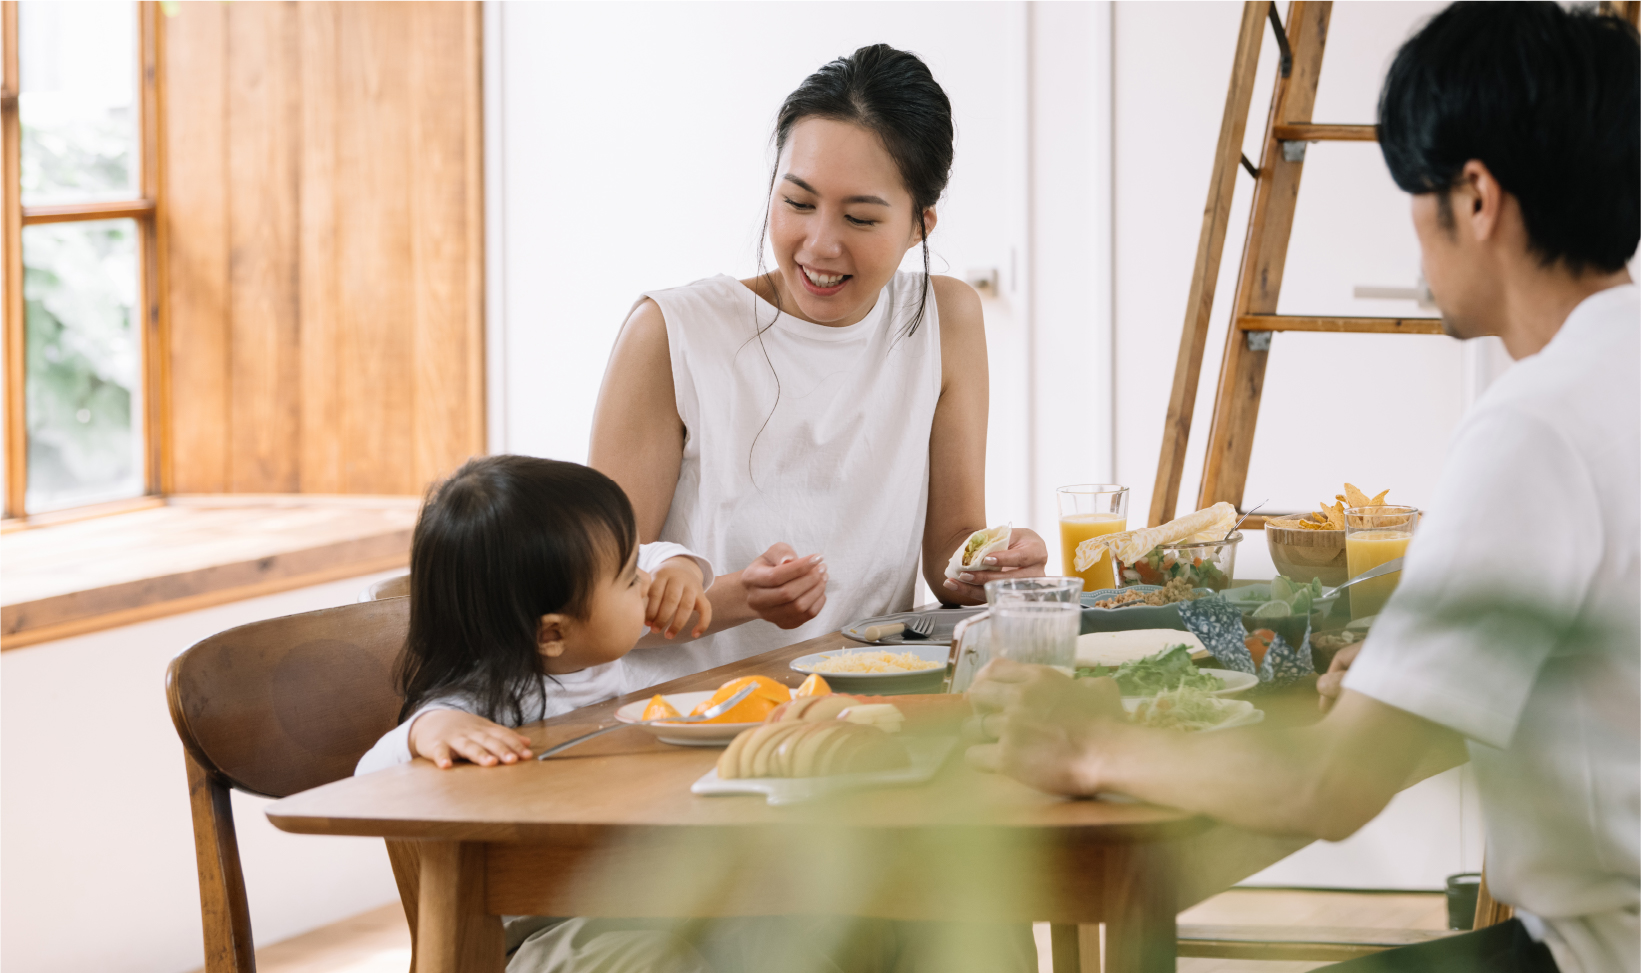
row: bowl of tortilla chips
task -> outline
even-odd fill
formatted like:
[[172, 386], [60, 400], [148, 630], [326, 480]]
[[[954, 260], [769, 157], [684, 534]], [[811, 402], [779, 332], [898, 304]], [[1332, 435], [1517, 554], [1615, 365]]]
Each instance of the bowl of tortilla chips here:
[[1319, 511], [1296, 517], [1274, 518], [1266, 521], [1265, 531], [1268, 548], [1278, 573], [1291, 578], [1319, 577], [1324, 586], [1335, 587], [1349, 579], [1345, 543], [1345, 510], [1353, 507], [1383, 505], [1389, 489], [1371, 497], [1348, 482], [1344, 493], [1336, 495], [1334, 504], [1321, 503]]

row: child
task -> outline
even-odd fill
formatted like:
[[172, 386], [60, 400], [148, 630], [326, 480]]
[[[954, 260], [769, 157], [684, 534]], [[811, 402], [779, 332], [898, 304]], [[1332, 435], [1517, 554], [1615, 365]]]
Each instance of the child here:
[[432, 492], [412, 538], [410, 628], [396, 676], [405, 699], [400, 723], [361, 759], [355, 773], [364, 774], [422, 756], [447, 769], [459, 758], [487, 767], [531, 757], [528, 738], [510, 729], [619, 695], [619, 674], [612, 663], [631, 650], [647, 628], [669, 637], [683, 631], [693, 613], [700, 616], [689, 637], [698, 637], [711, 622], [711, 608], [704, 592], [714, 577], [711, 564], [676, 543], [639, 544], [631, 505], [619, 486], [599, 472], [573, 463], [510, 455], [471, 460]]
[[[676, 544], [639, 545], [632, 507], [620, 487], [599, 472], [574, 464], [515, 455], [472, 460], [433, 492], [418, 520], [412, 541], [410, 627], [397, 675], [404, 701], [400, 725], [382, 738], [355, 768], [362, 775], [423, 756], [445, 769], [461, 758], [488, 768], [532, 758], [529, 741], [512, 728], [618, 695], [619, 678], [613, 663], [632, 649], [647, 627], [670, 637], [699, 613], [690, 638], [700, 637], [712, 620], [704, 590], [713, 577], [712, 565]], [[938, 958], [962, 947], [961, 927], [825, 917], [758, 917], [702, 921], [504, 916], [509, 973], [741, 973], [777, 969], [795, 973], [952, 970]]]

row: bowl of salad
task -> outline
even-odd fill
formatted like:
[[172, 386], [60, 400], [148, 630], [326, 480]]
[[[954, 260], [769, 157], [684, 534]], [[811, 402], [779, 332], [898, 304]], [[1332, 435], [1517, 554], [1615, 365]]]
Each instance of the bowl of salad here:
[[1176, 578], [1185, 579], [1192, 588], [1206, 588], [1217, 592], [1229, 587], [1233, 576], [1237, 548], [1243, 536], [1240, 531], [1234, 531], [1225, 538], [1192, 543], [1183, 542], [1155, 547], [1135, 563], [1122, 563], [1120, 578], [1123, 585], [1144, 584], [1165, 586]]

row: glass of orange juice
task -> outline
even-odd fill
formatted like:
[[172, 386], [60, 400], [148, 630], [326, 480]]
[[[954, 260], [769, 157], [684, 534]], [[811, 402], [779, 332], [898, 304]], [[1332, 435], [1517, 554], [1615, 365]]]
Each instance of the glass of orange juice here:
[[1082, 542], [1097, 536], [1125, 531], [1127, 527], [1128, 487], [1114, 484], [1076, 484], [1057, 488], [1062, 559], [1062, 575], [1083, 578], [1083, 592], [1089, 592], [1118, 587], [1112, 559], [1109, 555], [1083, 573], [1075, 570], [1076, 548]]
[[[1386, 562], [1403, 556], [1414, 533], [1421, 513], [1415, 507], [1392, 505], [1348, 508], [1345, 512], [1347, 572], [1353, 578]], [[1362, 582], [1349, 589], [1352, 619], [1374, 615], [1379, 612], [1399, 583], [1400, 571], [1384, 577]]]

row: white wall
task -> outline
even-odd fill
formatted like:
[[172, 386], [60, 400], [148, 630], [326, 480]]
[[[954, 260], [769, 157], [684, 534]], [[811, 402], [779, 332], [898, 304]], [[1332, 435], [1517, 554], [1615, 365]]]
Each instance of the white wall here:
[[[1088, 299], [1089, 279], [1107, 265], [1108, 180], [1101, 179], [1109, 101], [1108, 4], [924, 3], [490, 4], [490, 116], [492, 449], [584, 461], [595, 394], [617, 329], [639, 293], [720, 273], [750, 277], [766, 198], [772, 121], [783, 97], [821, 63], [868, 43], [885, 42], [920, 53], [953, 101], [957, 133], [956, 163], [932, 243], [934, 272], [966, 277], [970, 271], [997, 270], [1002, 293], [986, 301], [993, 386], [987, 510], [991, 521], [1053, 527], [1052, 488], [1060, 482], [1106, 476], [1110, 465], [1109, 305]], [[1068, 384], [1086, 397], [1074, 414], [1059, 408]]]
[[[381, 574], [307, 588], [0, 653], [0, 954], [0, 965], [12, 973], [97, 970], [101, 973], [182, 973], [203, 964], [198, 885], [183, 754], [168, 714], [162, 678], [171, 658], [201, 638], [246, 622], [348, 603]], [[233, 805], [256, 942], [265, 945], [398, 899], [385, 852], [380, 840], [285, 834], [274, 829], [261, 812], [267, 801], [234, 793]]]

